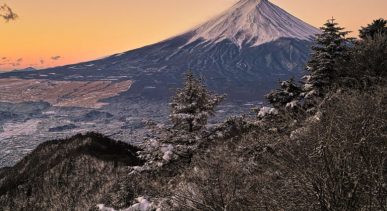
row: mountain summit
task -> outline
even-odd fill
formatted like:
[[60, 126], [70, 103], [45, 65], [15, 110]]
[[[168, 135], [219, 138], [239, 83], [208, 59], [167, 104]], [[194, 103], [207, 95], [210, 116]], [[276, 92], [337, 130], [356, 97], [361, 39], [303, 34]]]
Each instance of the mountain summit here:
[[203, 39], [214, 42], [219, 42], [225, 39], [229, 39], [234, 43], [240, 46], [245, 45], [256, 46], [279, 39], [284, 37], [289, 38], [294, 38], [304, 40], [311, 40], [319, 31], [315, 28], [288, 13], [279, 7], [271, 3], [267, 0], [242, 0], [226, 11], [222, 14], [202, 25], [193, 31], [194, 35], [190, 42], [200, 39]]
[[124, 102], [122, 106], [139, 99], [167, 101], [173, 90], [181, 85], [182, 77], [187, 70], [191, 70], [204, 79], [209, 88], [221, 94], [226, 93], [228, 100], [242, 102], [257, 100], [262, 100], [265, 93], [276, 86], [279, 79], [287, 79], [291, 77], [299, 77], [303, 71], [305, 62], [309, 56], [311, 42], [314, 36], [319, 30], [291, 15], [282, 9], [266, 0], [242, 0], [220, 15], [201, 25], [185, 33], [155, 44], [126, 52], [113, 55], [103, 59], [39, 71], [39, 73], [31, 72], [19, 72], [2, 74], [0, 77], [16, 77], [30, 79], [43, 79], [77, 81], [109, 80], [114, 81], [131, 80], [133, 83], [129, 90], [114, 98], [111, 102]]

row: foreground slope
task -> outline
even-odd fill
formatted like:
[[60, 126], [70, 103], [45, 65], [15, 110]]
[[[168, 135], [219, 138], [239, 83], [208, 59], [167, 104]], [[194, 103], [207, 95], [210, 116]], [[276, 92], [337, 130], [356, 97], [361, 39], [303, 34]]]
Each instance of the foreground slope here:
[[135, 81], [133, 85], [128, 92], [122, 93], [117, 99], [126, 99], [137, 97], [148, 99], [164, 99], [171, 94], [171, 88], [176, 88], [180, 83], [183, 73], [189, 69], [204, 78], [208, 86], [218, 92], [228, 94], [228, 99], [235, 100], [253, 100], [262, 99], [263, 94], [275, 86], [278, 80], [300, 75], [309, 54], [309, 45], [315, 34], [319, 31], [266, 0], [242, 0], [221, 15], [186, 33], [158, 43], [138, 49], [115, 55], [99, 60], [45, 70], [37, 72], [16, 72], [4, 74], [1, 77], [9, 77], [13, 76], [27, 79], [80, 80], [110, 80], [114, 81], [127, 80]]
[[[140, 160], [132, 154], [138, 150], [134, 148], [94, 134], [79, 136], [61, 142], [55, 141], [43, 144], [14, 167], [0, 170], [0, 203], [4, 210], [89, 210], [101, 204], [118, 209], [140, 207], [133, 199], [144, 197], [156, 207], [165, 210], [340, 210], [385, 210], [386, 206], [387, 153], [386, 118], [386, 89], [384, 87], [365, 92], [356, 91], [347, 93], [340, 91], [332, 93], [313, 116], [300, 116], [295, 113], [280, 114], [262, 119], [243, 117], [231, 118], [212, 130], [194, 134], [157, 127], [157, 135], [149, 139], [138, 154], [144, 161]], [[355, 197], [348, 197], [352, 193]]]
[[[136, 157], [137, 148], [121, 142], [117, 142], [97, 134], [87, 134], [86, 136], [78, 135], [66, 140], [45, 142], [13, 167], [0, 169], [0, 202], [2, 210], [87, 210], [93, 207], [100, 202], [103, 197], [112, 192], [113, 186], [117, 184], [120, 178], [127, 175], [128, 166], [135, 166], [142, 165], [143, 161]], [[130, 195], [132, 190], [128, 190], [127, 194]]]

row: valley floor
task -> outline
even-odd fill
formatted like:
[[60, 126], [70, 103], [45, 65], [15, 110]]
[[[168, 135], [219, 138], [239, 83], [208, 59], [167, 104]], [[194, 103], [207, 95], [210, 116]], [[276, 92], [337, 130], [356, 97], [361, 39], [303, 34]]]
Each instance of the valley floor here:
[[[81, 133], [96, 131], [109, 137], [129, 143], [136, 144], [142, 143], [145, 132], [146, 134], [145, 122], [150, 120], [162, 123], [165, 123], [168, 116], [169, 109], [167, 103], [143, 102], [139, 101], [122, 104], [113, 104], [101, 109], [79, 108], [71, 108], [52, 106], [46, 103], [41, 102], [11, 103], [0, 103], [0, 122], [0, 163], [0, 167], [11, 166], [33, 150], [40, 144], [49, 140], [65, 138]], [[248, 111], [259, 102], [242, 105], [230, 104], [223, 104], [218, 109], [219, 115], [211, 121], [215, 123], [226, 117]]]

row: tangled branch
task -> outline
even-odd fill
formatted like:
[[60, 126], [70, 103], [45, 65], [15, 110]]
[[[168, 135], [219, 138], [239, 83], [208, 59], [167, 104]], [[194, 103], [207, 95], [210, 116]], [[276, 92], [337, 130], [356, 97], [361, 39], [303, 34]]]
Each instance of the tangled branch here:
[[7, 22], [11, 20], [14, 20], [18, 18], [18, 16], [8, 5], [4, 4], [2, 5], [0, 5], [0, 18], [5, 20]]

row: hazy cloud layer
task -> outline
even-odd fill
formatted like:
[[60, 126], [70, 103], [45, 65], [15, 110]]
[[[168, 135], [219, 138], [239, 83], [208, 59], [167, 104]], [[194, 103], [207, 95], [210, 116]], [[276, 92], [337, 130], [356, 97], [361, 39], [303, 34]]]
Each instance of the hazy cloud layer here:
[[58, 60], [62, 58], [61, 56], [52, 56], [51, 59], [54, 60]]

